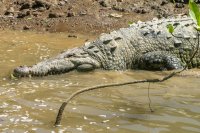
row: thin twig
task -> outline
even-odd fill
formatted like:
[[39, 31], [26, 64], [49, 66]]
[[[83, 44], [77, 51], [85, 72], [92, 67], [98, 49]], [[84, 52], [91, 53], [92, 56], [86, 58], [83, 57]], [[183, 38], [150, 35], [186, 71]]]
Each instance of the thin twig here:
[[171, 78], [177, 74], [182, 72], [188, 68], [189, 64], [189, 62], [190, 64], [197, 53], [198, 53], [199, 49], [199, 33], [197, 30], [198, 40], [197, 38], [198, 43], [197, 41], [197, 46], [196, 50], [193, 54], [189, 61], [186, 64], [184, 68], [178, 71], [175, 71], [164, 77], [160, 79], [150, 79], [140, 80], [132, 81], [121, 83], [116, 83], [100, 85], [95, 86], [82, 89], [75, 92], [65, 101], [67, 102], [63, 102], [63, 103], [59, 109], [56, 119], [54, 126], [55, 124], [55, 126], [59, 126], [61, 122], [62, 118], [62, 115], [64, 110], [66, 106], [69, 102], [71, 100], [76, 96], [84, 92], [94, 90], [96, 89], [110, 87], [119, 86], [131, 84], [143, 83], [147, 82], [149, 83], [162, 82], [167, 80]]
[[154, 112], [152, 108], [151, 109], [151, 104], [150, 91], [150, 83], [149, 81], [148, 88], [148, 94], [149, 104], [149, 108], [151, 112]]

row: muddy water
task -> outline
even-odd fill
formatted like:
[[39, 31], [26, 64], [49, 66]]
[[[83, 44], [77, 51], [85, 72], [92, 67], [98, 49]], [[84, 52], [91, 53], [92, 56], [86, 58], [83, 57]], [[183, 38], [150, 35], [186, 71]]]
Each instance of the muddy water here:
[[30, 65], [54, 55], [64, 49], [73, 47], [81, 44], [88, 38], [80, 35], [78, 39], [72, 38], [68, 38], [66, 34], [45, 34], [25, 32], [4, 31], [0, 31], [0, 120], [0, 132], [8, 132], [46, 133], [64, 132], [79, 133], [92, 133], [96, 132], [107, 133], [113, 132], [118, 133], [195, 133], [200, 132], [200, 79], [194, 76], [180, 77], [176, 77], [163, 83], [151, 84], [150, 89], [151, 106], [155, 112], [151, 113], [149, 110], [149, 101], [147, 95], [148, 89], [148, 84], [129, 85], [120, 87], [111, 87], [84, 93], [74, 99], [67, 107], [64, 114], [61, 127], [55, 128], [53, 125], [58, 109], [63, 101], [72, 93], [77, 90], [82, 88], [100, 84], [121, 82], [149, 78], [161, 77], [166, 74], [162, 72], [132, 71], [119, 72], [111, 71], [97, 71], [86, 73], [71, 72], [67, 74], [35, 78], [24, 78], [17, 80], [10, 80], [8, 75], [11, 73], [13, 68], [19, 65], [25, 64]]

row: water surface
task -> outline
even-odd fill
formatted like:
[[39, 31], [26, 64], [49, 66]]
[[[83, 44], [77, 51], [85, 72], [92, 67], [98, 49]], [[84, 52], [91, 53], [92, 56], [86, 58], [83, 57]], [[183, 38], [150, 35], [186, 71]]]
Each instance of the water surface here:
[[[148, 83], [100, 89], [84, 93], [72, 100], [67, 107], [63, 116], [62, 126], [57, 128], [53, 127], [58, 109], [63, 102], [74, 92], [79, 89], [96, 85], [108, 83], [116, 83], [149, 78], [158, 78], [164, 76], [167, 72], [130, 71], [132, 70], [122, 72], [97, 70], [92, 72], [85, 73], [71, 72], [66, 74], [34, 78], [24, 78], [17, 80], [13, 80], [9, 79], [9, 75], [16, 66], [25, 64], [30, 65], [55, 55], [65, 49], [74, 47], [83, 44], [85, 40], [94, 38], [78, 35], [78, 38], [68, 38], [66, 33], [46, 34], [30, 32], [4, 31], [0, 31], [0, 120], [0, 132], [10, 133], [8, 132], [47, 133], [61, 132], [82, 133], [92, 133], [96, 132], [103, 133], [175, 133], [200, 133], [200, 84], [198, 76], [179, 76], [162, 83], [150, 84], [150, 90], [151, 106], [154, 111], [152, 114], [149, 109], [148, 88]], [[195, 73], [199, 72], [197, 69]]]

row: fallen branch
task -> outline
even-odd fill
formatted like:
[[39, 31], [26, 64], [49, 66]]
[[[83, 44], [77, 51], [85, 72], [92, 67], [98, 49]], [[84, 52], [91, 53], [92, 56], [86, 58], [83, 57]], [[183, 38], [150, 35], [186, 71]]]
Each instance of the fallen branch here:
[[175, 72], [173, 72], [167, 76], [161, 79], [151, 79], [139, 80], [126, 82], [120, 83], [115, 83], [100, 85], [95, 86], [82, 89], [75, 92], [65, 101], [67, 102], [63, 102], [63, 103], [60, 108], [56, 118], [56, 121], [54, 125], [56, 126], [60, 125], [62, 117], [63, 112], [66, 106], [69, 102], [71, 100], [76, 96], [84, 92], [94, 90], [96, 89], [109, 87], [120, 86], [132, 84], [143, 83], [147, 82], [150, 83], [162, 82], [169, 79], [175, 75], [185, 70], [183, 68], [182, 70]]
[[[95, 86], [82, 89], [75, 92], [65, 101], [67, 102], [63, 102], [63, 103], [59, 109], [59, 111], [57, 115], [56, 120], [54, 124], [54, 126], [59, 126], [61, 122], [62, 118], [62, 115], [64, 110], [66, 106], [69, 102], [71, 100], [76, 96], [84, 92], [94, 90], [96, 89], [109, 87], [120, 86], [132, 84], [143, 83], [147, 82], [150, 83], [162, 82], [167, 80], [171, 78], [177, 74], [182, 72], [188, 68], [189, 64], [189, 62], [190, 64], [197, 53], [198, 53], [199, 49], [199, 32], [197, 31], [198, 38], [197, 39], [198, 43], [197, 41], [196, 51], [193, 54], [189, 61], [187, 62], [186, 63], [185, 67], [182, 69], [178, 71], [175, 71], [168, 75], [160, 79], [151, 79], [139, 80], [126, 82], [120, 83], [115, 83], [100, 85]], [[153, 110], [150, 107], [151, 111]]]

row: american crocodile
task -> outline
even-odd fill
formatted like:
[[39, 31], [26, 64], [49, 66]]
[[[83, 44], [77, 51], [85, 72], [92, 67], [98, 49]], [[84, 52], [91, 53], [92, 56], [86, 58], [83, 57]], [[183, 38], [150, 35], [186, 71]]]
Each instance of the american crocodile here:
[[[96, 69], [113, 70], [139, 69], [152, 70], [167, 70], [178, 69], [182, 68], [190, 59], [193, 53], [196, 48], [197, 41], [198, 41], [196, 28], [194, 28], [195, 24], [191, 18], [187, 17], [178, 17], [180, 18], [159, 19], [153, 19], [152, 21], [142, 22], [140, 21], [131, 25], [130, 27], [126, 28], [122, 28], [116, 31], [113, 31], [108, 34], [103, 33], [95, 41], [91, 42], [86, 42], [83, 46], [69, 49], [55, 57], [45, 60], [36, 64], [32, 66], [22, 66], [15, 68], [13, 74], [18, 77], [29, 76], [43, 76], [51, 74], [55, 74], [64, 73], [74, 70], [81, 71], [88, 71]], [[198, 52], [191, 62], [189, 64], [189, 68], [200, 67], [200, 50]], [[168, 24], [172, 24], [175, 28], [173, 35], [169, 33], [167, 28], [166, 28]]]

